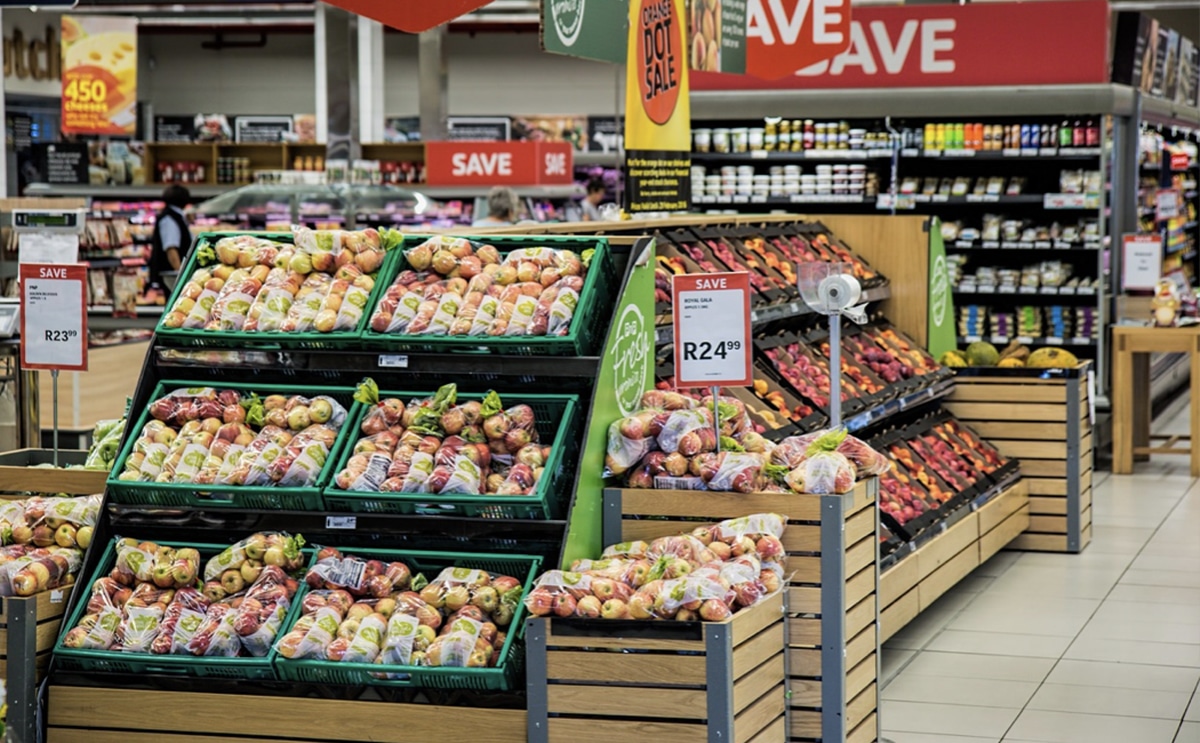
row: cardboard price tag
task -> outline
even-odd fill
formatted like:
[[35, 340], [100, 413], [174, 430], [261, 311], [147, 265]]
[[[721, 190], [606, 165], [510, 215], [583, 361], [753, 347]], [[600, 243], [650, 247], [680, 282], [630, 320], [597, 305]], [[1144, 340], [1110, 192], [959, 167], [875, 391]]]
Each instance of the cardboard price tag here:
[[87, 266], [83, 264], [58, 265], [38, 264], [21, 264], [19, 271], [22, 304], [21, 317], [21, 364], [23, 368], [71, 371], [88, 371], [86, 294]]
[[747, 272], [672, 276], [674, 337], [675, 387], [748, 386], [753, 382], [751, 340], [750, 284]]

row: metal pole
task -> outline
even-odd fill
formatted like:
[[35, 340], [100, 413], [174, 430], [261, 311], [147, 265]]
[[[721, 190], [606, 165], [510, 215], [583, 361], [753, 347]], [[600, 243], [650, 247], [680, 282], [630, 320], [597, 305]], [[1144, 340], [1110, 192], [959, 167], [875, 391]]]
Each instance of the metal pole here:
[[720, 425], [718, 399], [720, 390], [719, 386], [714, 386], [710, 388], [713, 401], [713, 409], [714, 431], [716, 442], [716, 452], [719, 454], [721, 450], [720, 433], [721, 426]]
[[52, 383], [52, 404], [53, 426], [53, 463], [56, 468], [59, 463], [59, 429], [58, 406], [58, 391], [59, 369], [51, 369]]
[[835, 428], [841, 425], [842, 421], [841, 389], [840, 385], [841, 373], [840, 365], [841, 361], [840, 340], [840, 314], [836, 311], [829, 315], [830, 332], [829, 336], [830, 350], [830, 425]]

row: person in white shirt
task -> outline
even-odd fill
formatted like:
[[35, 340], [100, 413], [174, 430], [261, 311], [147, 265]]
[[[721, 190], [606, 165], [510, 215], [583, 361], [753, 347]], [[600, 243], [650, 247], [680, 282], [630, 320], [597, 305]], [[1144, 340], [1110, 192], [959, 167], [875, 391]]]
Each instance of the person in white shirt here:
[[491, 227], [510, 226], [516, 222], [520, 209], [520, 200], [516, 193], [510, 188], [500, 186], [492, 188], [487, 197], [488, 213], [486, 217], [476, 220], [472, 223], [472, 227]]

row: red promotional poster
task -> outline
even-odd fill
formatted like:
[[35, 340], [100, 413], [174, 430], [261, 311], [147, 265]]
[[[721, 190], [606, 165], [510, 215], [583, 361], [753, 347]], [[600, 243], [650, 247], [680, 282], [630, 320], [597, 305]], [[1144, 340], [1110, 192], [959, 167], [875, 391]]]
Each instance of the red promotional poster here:
[[426, 146], [426, 178], [429, 185], [567, 185], [573, 182], [573, 147], [567, 142], [506, 142], [454, 141], [450, 142], [429, 142]]
[[792, 76], [798, 70], [832, 59], [847, 49], [850, 44], [852, 29], [850, 0], [751, 0], [747, 5], [747, 31], [746, 74], [760, 79], [775, 80]]
[[[773, 57], [791, 62], [797, 55], [788, 48], [811, 39], [793, 20], [780, 26], [782, 14], [767, 10], [779, 6], [783, 0], [750, 0], [747, 23], [747, 71], [760, 77], [694, 72], [692, 90], [872, 88], [1106, 83], [1109, 78], [1109, 8], [1104, 0], [1078, 0], [1017, 3], [975, 3], [963, 5], [857, 6], [848, 24], [849, 47], [831, 59], [797, 67], [784, 79], [766, 79], [764, 59]], [[830, 22], [823, 26], [832, 41], [841, 27]]]
[[329, 4], [372, 19], [390, 27], [409, 33], [419, 33], [434, 28], [487, 5], [492, 0], [438, 0], [434, 3], [427, 0], [334, 0]]

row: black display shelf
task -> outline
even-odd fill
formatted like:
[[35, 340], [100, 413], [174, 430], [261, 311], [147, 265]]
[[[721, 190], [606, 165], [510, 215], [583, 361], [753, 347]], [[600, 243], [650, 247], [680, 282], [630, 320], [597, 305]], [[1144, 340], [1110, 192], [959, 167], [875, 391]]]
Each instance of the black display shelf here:
[[843, 150], [812, 149], [797, 151], [772, 151], [758, 150], [736, 153], [692, 152], [691, 157], [693, 163], [716, 162], [742, 162], [761, 161], [779, 163], [811, 161], [846, 162], [861, 162], [871, 160], [890, 160], [893, 156], [893, 149], [849, 149]]
[[707, 205], [723, 206], [756, 205], [768, 207], [785, 207], [800, 204], [829, 206], [874, 204], [876, 197], [857, 194], [794, 194], [787, 197], [761, 197], [742, 195], [715, 197], [711, 196], [695, 197], [692, 200], [694, 204], [702, 206]]
[[907, 158], [954, 160], [995, 160], [1024, 161], [1036, 159], [1053, 160], [1086, 159], [1095, 159], [1101, 155], [1101, 147], [1052, 147], [1048, 148], [1009, 148], [998, 150], [948, 149], [942, 150], [928, 150], [913, 148], [900, 149], [900, 157]]
[[1097, 291], [1089, 287], [1086, 291], [1080, 292], [1077, 288], [1063, 287], [1039, 287], [1030, 291], [1023, 287], [1016, 290], [968, 290], [956, 289], [952, 292], [954, 296], [966, 298], [974, 303], [989, 300], [998, 300], [1006, 303], [1027, 304], [1057, 303], [1063, 300], [1081, 300], [1085, 303], [1094, 303]]
[[929, 387], [907, 394], [847, 418], [843, 421], [846, 428], [853, 433], [869, 429], [901, 413], [919, 408], [948, 396], [954, 389], [954, 377], [946, 377], [939, 380]]
[[960, 336], [956, 339], [960, 345], [983, 341], [989, 342], [995, 345], [1006, 345], [1015, 341], [1027, 346], [1044, 347], [1054, 346], [1065, 347], [1079, 347], [1084, 348], [1097, 346], [1097, 342], [1093, 339], [1079, 338], [1062, 338], [1044, 337], [1036, 338], [1025, 336], [1006, 336], [985, 335], [981, 336]]
[[971, 241], [964, 240], [949, 240], [945, 242], [945, 249], [958, 251], [965, 250], [1048, 250], [1081, 251], [1093, 252], [1101, 250], [1103, 246], [1099, 240], [1087, 241], [1042, 240], [1028, 241], [978, 240]]

